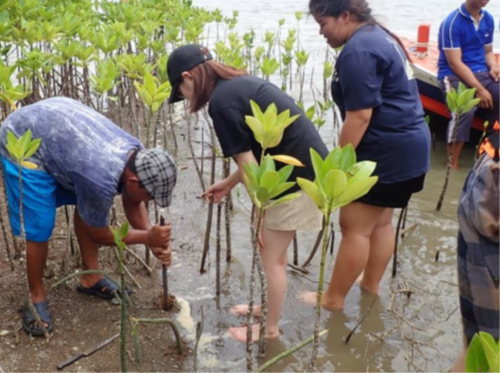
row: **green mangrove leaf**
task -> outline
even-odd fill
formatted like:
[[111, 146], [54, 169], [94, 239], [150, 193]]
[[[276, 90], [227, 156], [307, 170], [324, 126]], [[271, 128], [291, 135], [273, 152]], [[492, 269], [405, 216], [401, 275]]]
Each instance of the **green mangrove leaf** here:
[[477, 98], [472, 100], [462, 108], [461, 113], [462, 114], [464, 114], [468, 112], [473, 109], [473, 108], [479, 104], [480, 100], [481, 99]]
[[34, 155], [39, 148], [41, 144], [41, 139], [39, 138], [32, 141], [31, 142], [24, 156], [24, 159], [27, 159]]
[[272, 199], [280, 195], [291, 188], [297, 183], [294, 182], [287, 182], [285, 183], [279, 184], [273, 189], [271, 194], [270, 197]]
[[287, 165], [279, 170], [278, 172], [280, 176], [279, 184], [286, 182], [290, 176], [293, 171], [294, 167], [291, 165]]
[[263, 114], [261, 108], [260, 110], [260, 106], [255, 102], [256, 101], [250, 100], [251, 107], [253, 115], [261, 124], [263, 121]]
[[271, 194], [274, 188], [278, 185], [279, 179], [280, 177], [278, 172], [274, 170], [269, 170], [264, 172], [260, 180], [260, 181], [259, 185], [265, 187], [268, 191]]
[[327, 174], [325, 180], [326, 191], [328, 200], [333, 200], [339, 196], [345, 191], [347, 183], [347, 179], [346, 175], [343, 171], [337, 170], [330, 170]]
[[257, 118], [250, 116], [245, 116], [245, 121], [252, 131], [257, 142], [258, 142], [262, 144], [264, 142], [265, 138], [265, 130], [262, 124]]
[[265, 172], [269, 170], [275, 170], [275, 163], [273, 159], [270, 155], [266, 155], [264, 158], [264, 159], [260, 168], [261, 170], [261, 175]]
[[325, 159], [323, 163], [321, 172], [322, 176], [327, 174], [328, 170], [336, 169], [340, 168], [339, 165], [340, 160], [342, 155], [342, 149], [339, 145], [336, 148], [331, 151]]
[[489, 372], [499, 372], [500, 368], [499, 357], [499, 352], [497, 344], [494, 339], [493, 336], [488, 333], [483, 332], [479, 332], [479, 335], [486, 358], [488, 362]]
[[474, 88], [472, 89], [468, 89], [462, 92], [458, 97], [457, 102], [457, 106], [460, 108], [462, 108], [466, 106], [474, 97], [476, 92], [476, 89]]
[[456, 92], [452, 87], [451, 90], [447, 92], [446, 99], [448, 108], [452, 113], [456, 113], [458, 108], [457, 107], [457, 96]]
[[256, 194], [256, 198], [260, 203], [262, 205], [266, 204], [270, 199], [270, 193], [265, 187], [261, 186], [260, 185], [257, 189]]
[[297, 178], [297, 182], [302, 190], [307, 194], [316, 205], [321, 210], [324, 206], [323, 198], [316, 184], [312, 182], [309, 180], [302, 178], [298, 177], [300, 178]]
[[356, 162], [356, 154], [354, 148], [352, 145], [353, 144], [349, 144], [342, 148], [342, 154], [339, 161], [339, 167], [342, 171], [347, 172]]
[[20, 147], [22, 157], [24, 158], [24, 155], [28, 149], [28, 147], [30, 143], [32, 138], [32, 134], [31, 130], [27, 130], [21, 137], [18, 142], [18, 146]]
[[369, 177], [369, 178], [362, 180], [356, 182], [349, 185], [349, 186], [338, 198], [336, 202], [341, 206], [343, 206], [352, 202], [366, 194], [376, 183], [378, 181], [378, 177]]
[[348, 183], [349, 185], [356, 182], [366, 178], [372, 175], [376, 167], [376, 163], [371, 161], [362, 161], [355, 164], [349, 169], [347, 173], [348, 179]]
[[468, 348], [466, 355], [466, 362], [465, 364], [466, 372], [470, 373], [475, 372], [487, 372], [489, 369], [488, 363], [482, 344], [481, 340], [478, 334], [475, 334]]

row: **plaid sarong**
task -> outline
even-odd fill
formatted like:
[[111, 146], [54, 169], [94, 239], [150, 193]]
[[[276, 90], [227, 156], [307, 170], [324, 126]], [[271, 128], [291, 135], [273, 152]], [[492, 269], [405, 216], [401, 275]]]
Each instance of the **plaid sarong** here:
[[465, 335], [469, 343], [476, 332], [483, 331], [491, 334], [495, 339], [499, 339], [499, 194], [499, 176], [500, 170], [499, 163], [491, 159], [487, 154], [483, 154], [478, 160], [466, 179], [462, 192], [458, 212], [459, 227], [458, 244], [458, 274], [460, 305]]

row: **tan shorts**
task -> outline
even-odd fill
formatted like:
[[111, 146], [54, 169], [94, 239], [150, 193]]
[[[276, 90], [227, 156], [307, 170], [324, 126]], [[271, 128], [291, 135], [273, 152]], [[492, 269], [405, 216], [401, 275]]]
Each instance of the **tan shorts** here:
[[271, 230], [290, 231], [294, 230], [305, 231], [320, 231], [322, 227], [322, 219], [323, 215], [311, 199], [304, 192], [300, 192], [301, 196], [292, 200], [268, 209], [265, 212], [264, 227]]

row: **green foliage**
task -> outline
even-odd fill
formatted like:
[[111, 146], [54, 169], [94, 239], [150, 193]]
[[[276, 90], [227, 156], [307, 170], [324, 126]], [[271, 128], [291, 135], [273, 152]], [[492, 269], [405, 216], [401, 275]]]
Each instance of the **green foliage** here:
[[117, 83], [115, 80], [120, 76], [120, 71], [113, 60], [114, 59], [106, 59], [99, 62], [97, 66], [97, 75], [93, 75], [89, 78], [94, 88], [99, 94], [103, 95], [109, 91], [114, 88]]
[[9, 130], [7, 134], [7, 143], [6, 147], [11, 157], [20, 165], [30, 168], [36, 168], [36, 165], [32, 164], [31, 162], [27, 162], [27, 160], [34, 155], [39, 148], [41, 144], [41, 139], [32, 139], [32, 134], [31, 130], [27, 130], [19, 139]]
[[168, 81], [162, 84], [157, 85], [156, 80], [149, 72], [146, 72], [143, 81], [144, 85], [136, 81], [134, 82], [134, 86], [135, 86], [143, 103], [154, 113], [158, 110], [163, 102], [169, 97], [171, 89], [170, 83]]
[[122, 251], [126, 248], [126, 244], [122, 241], [127, 237], [129, 229], [129, 224], [126, 222], [121, 225], [121, 227], [115, 228], [111, 228], [112, 232], [116, 246]]
[[309, 57], [309, 53], [305, 52], [304, 50], [300, 50], [295, 52], [295, 57], [298, 65], [301, 66], [305, 66], [307, 62]]
[[264, 114], [257, 103], [252, 100], [250, 102], [252, 110], [253, 116], [245, 116], [245, 120], [251, 129], [257, 142], [259, 142], [264, 150], [275, 147], [281, 142], [283, 136], [284, 130], [296, 120], [301, 115], [297, 115], [290, 117], [290, 110], [288, 109], [283, 112], [278, 114], [276, 105], [274, 103], [268, 106]]
[[267, 79], [279, 69], [280, 65], [276, 58], [270, 58], [266, 56], [261, 64], [259, 64], [259, 67], [262, 71], [264, 75]]
[[287, 182], [293, 170], [293, 165], [288, 165], [276, 171], [275, 163], [272, 157], [268, 155], [265, 156], [261, 165], [254, 163], [244, 164], [245, 171], [244, 178], [244, 183], [253, 202], [259, 209], [266, 209], [294, 199], [298, 197], [301, 193], [292, 193], [275, 200], [274, 199], [294, 186], [296, 182]]
[[476, 92], [476, 88], [467, 89], [464, 84], [460, 82], [459, 85], [458, 90], [451, 88], [447, 93], [446, 98], [449, 110], [453, 113], [459, 115], [466, 113], [479, 104], [480, 100], [479, 98], [474, 98]]
[[324, 79], [328, 79], [332, 76], [334, 67], [333, 63], [327, 60], [326, 62], [325, 60], [323, 71], [323, 77]]
[[500, 344], [489, 334], [484, 332], [480, 332], [475, 334], [467, 351], [466, 360], [466, 372], [500, 372], [499, 354]]
[[298, 184], [309, 196], [323, 213], [327, 215], [335, 210], [348, 204], [366, 194], [377, 181], [378, 177], [371, 176], [375, 168], [376, 164], [370, 161], [364, 161], [356, 163], [356, 155], [353, 147], [349, 144], [343, 148], [337, 147], [323, 160], [319, 154], [312, 148], [310, 150], [312, 162], [315, 174], [315, 180], [314, 182], [301, 178], [297, 179]]
[[[136, 54], [138, 55], [128, 54], [120, 55], [117, 59], [117, 64], [122, 70], [126, 76], [132, 79], [139, 79], [147, 73], [151, 73], [152, 69], [151, 65], [147, 63], [147, 56], [143, 53]], [[166, 60], [165, 62], [165, 69], [166, 67]]]

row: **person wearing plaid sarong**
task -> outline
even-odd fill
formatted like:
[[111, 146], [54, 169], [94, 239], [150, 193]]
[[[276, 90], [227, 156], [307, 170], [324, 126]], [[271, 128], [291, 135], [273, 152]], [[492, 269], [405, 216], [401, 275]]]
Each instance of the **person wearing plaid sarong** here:
[[464, 371], [464, 357], [466, 348], [470, 343], [475, 334], [481, 331], [489, 333], [498, 341], [499, 337], [499, 187], [500, 166], [498, 156], [498, 121], [494, 133], [487, 138], [481, 147], [481, 154], [467, 178], [464, 185], [460, 199], [458, 214], [459, 228], [457, 257], [460, 304], [465, 342], [465, 347], [454, 366], [453, 371]]

